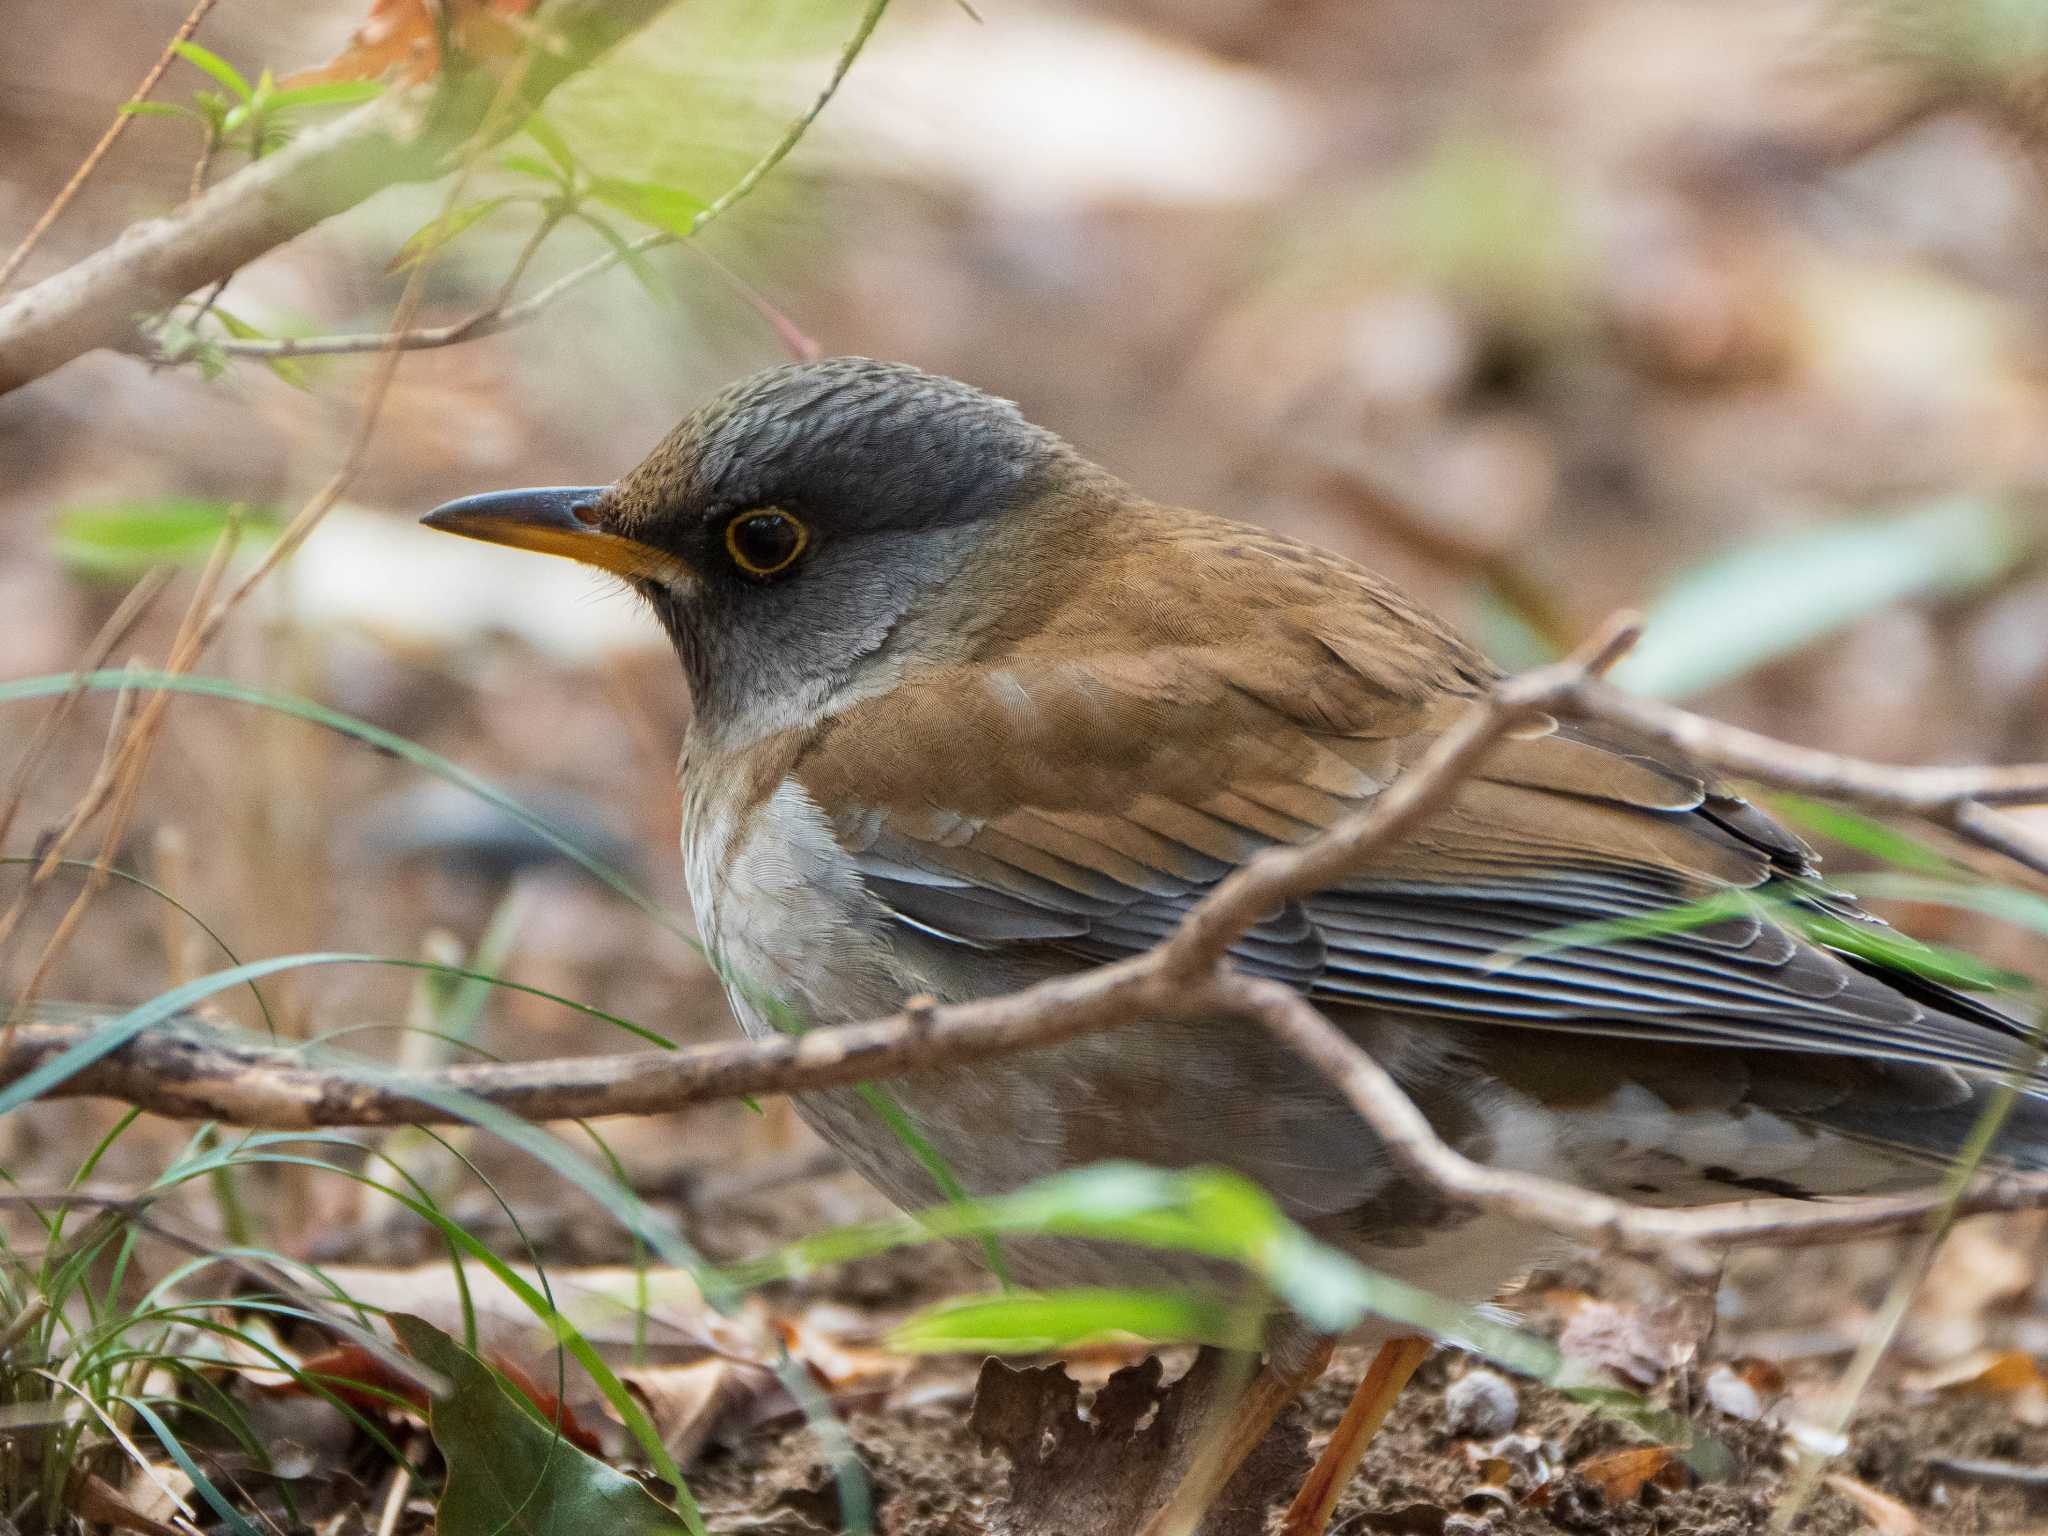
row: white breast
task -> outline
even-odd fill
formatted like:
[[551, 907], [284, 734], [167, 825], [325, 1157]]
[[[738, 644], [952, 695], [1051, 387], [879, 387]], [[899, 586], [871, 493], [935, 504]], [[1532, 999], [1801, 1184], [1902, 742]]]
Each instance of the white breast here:
[[734, 814], [728, 797], [707, 792], [705, 785], [685, 781], [682, 847], [686, 882], [704, 941], [743, 1028], [752, 1036], [879, 1016], [898, 1008], [906, 990], [899, 982], [876, 909], [820, 810], [800, 785], [791, 779], [744, 816]]

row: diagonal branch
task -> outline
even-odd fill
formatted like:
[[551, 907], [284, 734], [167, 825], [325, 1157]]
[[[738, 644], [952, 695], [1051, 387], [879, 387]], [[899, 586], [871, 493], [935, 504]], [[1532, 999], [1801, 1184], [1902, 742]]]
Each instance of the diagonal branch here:
[[[1741, 1243], [1810, 1244], [1911, 1228], [1955, 1214], [2048, 1207], [2048, 1177], [1981, 1177], [1956, 1200], [1951, 1190], [1826, 1203], [1761, 1198], [1673, 1211], [1635, 1206], [1552, 1180], [1475, 1163], [1444, 1142], [1388, 1073], [1296, 991], [1230, 969], [1228, 948], [1264, 912], [1337, 881], [1414, 831], [1451, 798], [1499, 740], [1541, 713], [1618, 723], [1728, 773], [1878, 809], [1946, 820], [1963, 838], [1995, 847], [1973, 828], [1988, 804], [2048, 798], [2048, 767], [1902, 769], [1812, 752], [1617, 692], [1598, 678], [1634, 637], [1633, 620], [1618, 618], [1573, 659], [1506, 682], [1475, 704], [1418, 764], [1359, 814], [1308, 843], [1263, 853], [1213, 890], [1166, 940], [1144, 954], [990, 999], [942, 1007], [923, 999], [893, 1017], [786, 1037], [693, 1046], [669, 1052], [398, 1073], [366, 1063], [324, 1064], [241, 1037], [200, 1029], [157, 1030], [125, 1042], [61, 1082], [46, 1097], [105, 1095], [161, 1114], [283, 1128], [460, 1122], [462, 1095], [534, 1120], [651, 1113], [750, 1094], [799, 1092], [967, 1063], [1148, 1019], [1237, 1014], [1261, 1024], [1335, 1083], [1408, 1172], [1458, 1202], [1597, 1245], [1689, 1265], [1701, 1248]], [[105, 1020], [38, 1017], [16, 1024], [11, 1042], [0, 1040], [0, 1086], [91, 1038]]]

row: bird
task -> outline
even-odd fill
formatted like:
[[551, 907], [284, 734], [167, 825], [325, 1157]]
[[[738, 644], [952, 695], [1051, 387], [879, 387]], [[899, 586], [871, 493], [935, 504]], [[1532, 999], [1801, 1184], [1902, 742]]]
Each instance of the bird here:
[[[1152, 948], [1216, 885], [1266, 848], [1300, 844], [1375, 803], [1503, 674], [1441, 619], [1360, 564], [1266, 529], [1150, 500], [996, 395], [905, 364], [850, 356], [770, 367], [711, 397], [615, 484], [500, 491], [453, 501], [424, 518], [432, 528], [581, 561], [625, 579], [672, 640], [692, 707], [679, 765], [683, 870], [697, 924], [741, 1027], [752, 1037], [883, 1017], [922, 997], [950, 1004], [1001, 994]], [[1958, 1147], [2028, 1034], [2017, 1019], [1854, 940], [1885, 926], [1824, 879], [1807, 843], [1697, 764], [1603, 724], [1547, 719], [1504, 740], [1422, 828], [1331, 887], [1272, 910], [1230, 949], [1232, 965], [1299, 989], [1399, 1081], [1444, 1141], [1469, 1156], [1651, 1204], [1689, 1206], [1757, 1192], [1820, 1198], [1916, 1185]], [[798, 1111], [887, 1197], [914, 1210], [940, 1198], [927, 1153], [977, 1196], [1108, 1160], [1239, 1171], [1317, 1238], [1443, 1298], [1483, 1304], [1547, 1251], [1543, 1233], [1447, 1201], [1406, 1175], [1333, 1086], [1254, 1025], [1202, 1019], [1147, 1019], [1047, 1048], [898, 1078], [888, 1085], [923, 1152], [851, 1088], [802, 1095]], [[1183, 1531], [1328, 1356], [1331, 1341], [1283, 1316], [1210, 1464], [1186, 1470], [1147, 1529]], [[1285, 1517], [1287, 1536], [1320, 1534], [1377, 1425], [1429, 1346], [1392, 1325], [1367, 1326], [1374, 1366]], [[1191, 1278], [1185, 1256], [1043, 1240], [1012, 1262], [1035, 1284], [1174, 1284]], [[1536, 940], [1735, 894], [1710, 920], [1560, 949]], [[2048, 1134], [2036, 1075], [2000, 1154], [2013, 1167], [2042, 1167]]]

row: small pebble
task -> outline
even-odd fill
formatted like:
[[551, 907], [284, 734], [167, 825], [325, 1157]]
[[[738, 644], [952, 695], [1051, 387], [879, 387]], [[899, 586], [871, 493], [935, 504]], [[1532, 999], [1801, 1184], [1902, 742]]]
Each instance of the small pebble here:
[[1480, 1368], [1471, 1370], [1450, 1385], [1444, 1395], [1446, 1426], [1451, 1434], [1472, 1438], [1494, 1438], [1510, 1432], [1517, 1422], [1519, 1407], [1516, 1391], [1508, 1380], [1496, 1372]]
[[1446, 1516], [1441, 1528], [1442, 1536], [1491, 1536], [1496, 1527], [1491, 1520], [1468, 1514], [1454, 1513]]

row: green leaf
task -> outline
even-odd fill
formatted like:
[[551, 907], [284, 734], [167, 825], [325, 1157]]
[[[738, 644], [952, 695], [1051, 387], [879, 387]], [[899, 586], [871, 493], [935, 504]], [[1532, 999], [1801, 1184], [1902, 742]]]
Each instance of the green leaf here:
[[2030, 891], [1971, 881], [1933, 880], [1906, 874], [1875, 872], [1857, 877], [1858, 891], [1875, 899], [1890, 899], [1946, 906], [1967, 910], [2043, 934], [2048, 934], [2048, 898]]
[[1013, 1292], [993, 1297], [970, 1297], [943, 1302], [919, 1311], [888, 1334], [888, 1347], [902, 1352], [1037, 1354], [1124, 1336], [1150, 1341], [1203, 1343], [1236, 1350], [1257, 1349], [1260, 1340], [1256, 1314], [1191, 1290], [1078, 1288], [1046, 1292]]
[[553, 165], [539, 157], [522, 153], [514, 152], [498, 156], [497, 165], [504, 171], [545, 181], [551, 186], [560, 187], [562, 183]]
[[1752, 916], [1769, 909], [1774, 904], [1753, 892], [1740, 889], [1716, 892], [1692, 902], [1619, 918], [1590, 920], [1555, 928], [1503, 948], [1487, 959], [1490, 971], [1509, 968], [1518, 960], [1572, 948], [1591, 947], [1684, 932], [1734, 918]]
[[678, 188], [655, 182], [596, 177], [589, 185], [590, 196], [642, 222], [686, 238], [694, 232], [697, 217], [708, 207], [704, 201]]
[[537, 113], [527, 120], [523, 129], [545, 153], [561, 173], [560, 178], [565, 184], [572, 181], [578, 168], [576, 160], [565, 139], [544, 117]]
[[267, 106], [272, 113], [321, 106], [354, 104], [372, 99], [382, 94], [385, 88], [383, 83], [374, 81], [336, 81], [274, 90], [267, 96]]
[[[161, 563], [188, 564], [203, 560], [210, 552], [230, 519], [231, 503], [173, 497], [163, 500], [74, 505], [59, 512], [50, 536], [52, 549], [59, 559], [76, 570], [99, 576], [128, 577]], [[273, 513], [244, 516], [244, 535], [268, 539], [277, 524]]]
[[1982, 587], [2013, 567], [2027, 548], [2012, 509], [1987, 498], [1957, 496], [1890, 517], [1854, 516], [1749, 544], [1684, 575], [1649, 607], [1642, 643], [1614, 669], [1616, 684], [1653, 696], [1680, 697], [1698, 692], [1785, 656], [1894, 602], [1957, 593]]
[[[293, 387], [311, 393], [311, 379], [305, 364], [301, 360], [285, 357], [263, 359], [266, 366], [279, 378]], [[226, 330], [236, 339], [270, 339], [265, 332], [216, 304], [212, 312]]]
[[2024, 976], [1989, 964], [1960, 950], [1928, 944], [1892, 929], [1818, 913], [1789, 905], [1780, 912], [1780, 920], [1816, 944], [1951, 987], [1974, 991], [2020, 990], [2030, 985]]
[[644, 253], [632, 249], [631, 244], [607, 221], [585, 209], [577, 208], [574, 216], [597, 233], [618, 256], [650, 298], [663, 307], [670, 307], [674, 301], [673, 295], [660, 284]]
[[408, 236], [386, 267], [387, 274], [404, 271], [516, 199], [513, 195], [501, 195], [480, 200], [452, 210], [431, 220]]
[[582, 1536], [595, 1531], [611, 1536], [705, 1536], [701, 1519], [663, 1505], [643, 1484], [569, 1444], [524, 1395], [512, 1389], [478, 1357], [420, 1318], [393, 1313], [388, 1320], [409, 1353], [450, 1381], [449, 1392], [431, 1403], [428, 1426], [448, 1466], [435, 1526], [441, 1536]]
[[172, 45], [174, 52], [209, 75], [240, 100], [247, 101], [253, 96], [253, 89], [243, 75], [223, 58], [198, 44], [187, 40]]
[[1887, 864], [1927, 874], [1953, 875], [1961, 872], [1961, 866], [1932, 845], [1867, 816], [1831, 803], [1789, 793], [1773, 793], [1768, 798], [1769, 806], [1802, 829], [1870, 855]]
[[1059, 1236], [1187, 1252], [1237, 1263], [1294, 1312], [1326, 1331], [1342, 1333], [1372, 1314], [1486, 1354], [1513, 1369], [1542, 1378], [1555, 1369], [1557, 1356], [1546, 1342], [1376, 1271], [1316, 1241], [1286, 1218], [1263, 1191], [1239, 1174], [1218, 1168], [1171, 1172], [1128, 1163], [1107, 1163], [1049, 1177], [1008, 1196], [928, 1210], [912, 1218], [816, 1234], [760, 1261], [736, 1267], [728, 1277], [745, 1285], [809, 1271], [817, 1266], [947, 1237], [973, 1237], [985, 1234]]

